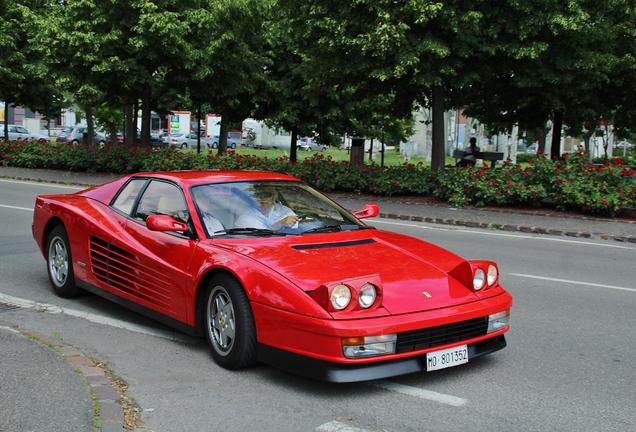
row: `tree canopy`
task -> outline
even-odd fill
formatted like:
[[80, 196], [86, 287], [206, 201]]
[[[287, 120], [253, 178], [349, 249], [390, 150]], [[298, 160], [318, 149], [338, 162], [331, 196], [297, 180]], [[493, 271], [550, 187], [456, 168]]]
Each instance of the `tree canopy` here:
[[113, 130], [118, 113], [124, 112], [132, 129], [133, 107], [142, 104], [142, 142], [149, 142], [151, 109], [164, 113], [172, 109], [206, 107], [223, 116], [220, 151], [224, 151], [228, 124], [253, 116], [290, 131], [296, 136], [318, 133], [323, 138], [337, 134], [381, 138], [388, 134], [401, 139], [409, 132], [413, 113], [418, 106], [433, 108], [433, 169], [444, 168], [444, 109], [460, 108], [494, 130], [509, 130], [515, 125], [527, 130], [545, 131], [550, 120], [555, 126], [553, 153], [558, 156], [561, 122], [573, 133], [587, 135], [600, 121], [613, 123], [616, 131], [626, 137], [635, 131], [636, 17], [633, 0], [547, 0], [490, 2], [470, 0], [357, 0], [349, 2], [330, 0], [77, 0], [54, 2], [46, 0], [0, 0], [0, 99], [52, 113], [69, 99], [86, 110], [90, 129], [95, 109]]

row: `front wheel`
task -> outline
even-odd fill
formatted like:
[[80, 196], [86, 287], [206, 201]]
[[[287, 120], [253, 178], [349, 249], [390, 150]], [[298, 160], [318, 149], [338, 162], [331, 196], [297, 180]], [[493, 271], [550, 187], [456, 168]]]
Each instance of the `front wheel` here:
[[59, 297], [70, 298], [80, 295], [80, 289], [76, 286], [74, 278], [70, 245], [66, 231], [63, 225], [56, 225], [49, 234], [47, 238], [47, 267], [50, 281], [54, 291]]
[[181, 145], [181, 149], [187, 149], [188, 147], [186, 143], [182, 143]]
[[211, 353], [216, 363], [227, 369], [238, 369], [254, 365], [256, 361], [256, 333], [254, 320], [248, 298], [239, 283], [229, 276], [221, 275], [211, 280], [205, 292], [204, 301], [203, 319], [204, 333], [211, 348]]

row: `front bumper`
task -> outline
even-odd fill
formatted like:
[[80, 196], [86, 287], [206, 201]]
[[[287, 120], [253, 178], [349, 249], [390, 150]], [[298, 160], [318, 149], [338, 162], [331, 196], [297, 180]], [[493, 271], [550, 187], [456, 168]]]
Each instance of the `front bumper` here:
[[375, 357], [357, 358], [344, 358], [341, 338], [348, 337], [362, 337], [405, 332], [459, 322], [490, 315], [512, 307], [512, 297], [504, 291], [502, 294], [470, 303], [408, 314], [347, 320], [321, 319], [298, 314], [257, 303], [252, 303], [257, 332], [257, 341], [261, 344], [306, 357], [310, 357], [330, 363], [349, 364], [375, 363], [416, 357], [434, 349], [442, 349], [462, 343], [473, 344], [502, 335], [508, 328], [485, 335], [454, 342], [447, 346], [438, 346], [423, 348], [418, 350]]
[[[274, 367], [296, 374], [315, 379], [339, 383], [344, 383], [379, 379], [413, 373], [426, 371], [426, 355], [370, 363], [354, 364], [348, 364], [334, 363], [300, 355], [262, 344], [258, 344], [257, 352], [259, 360]], [[506, 347], [506, 342], [504, 334], [468, 345], [468, 356], [470, 361], [484, 355], [492, 353]]]

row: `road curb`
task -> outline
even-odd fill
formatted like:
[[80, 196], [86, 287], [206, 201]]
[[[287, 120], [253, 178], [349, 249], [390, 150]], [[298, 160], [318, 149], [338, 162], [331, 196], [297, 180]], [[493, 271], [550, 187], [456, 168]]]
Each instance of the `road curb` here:
[[49, 348], [61, 356], [73, 369], [77, 373], [83, 377], [88, 387], [92, 400], [94, 424], [94, 432], [105, 432], [133, 430], [126, 427], [126, 419], [125, 412], [122, 402], [131, 400], [122, 392], [113, 379], [113, 374], [106, 368], [104, 364], [89, 357], [76, 348], [57, 339], [53, 340], [38, 332], [25, 330], [17, 327], [11, 327], [18, 333]]
[[[624, 242], [636, 243], [636, 237], [630, 236], [620, 236], [603, 233], [596, 233], [580, 231], [569, 231], [556, 229], [540, 226], [518, 225], [504, 224], [489, 222], [483, 222], [469, 221], [451, 218], [436, 218], [417, 215], [389, 213], [379, 213], [380, 218], [448, 225], [515, 232], [529, 233], [543, 235], [564, 236], [578, 238], [609, 240]], [[49, 183], [73, 186], [82, 186], [89, 187], [97, 185], [95, 184], [63, 181], [17, 176], [12, 176], [0, 175], [0, 178], [41, 183]]]
[[391, 213], [380, 213], [378, 217], [382, 218], [406, 221], [423, 222], [437, 224], [496, 230], [511, 232], [516, 232], [558, 236], [563, 236], [579, 238], [593, 239], [612, 240], [620, 242], [627, 242], [636, 243], [636, 237], [628, 236], [619, 236], [602, 233], [595, 233], [579, 231], [567, 231], [538, 226], [505, 224], [485, 222], [468, 221], [450, 218], [437, 218], [414, 215]]

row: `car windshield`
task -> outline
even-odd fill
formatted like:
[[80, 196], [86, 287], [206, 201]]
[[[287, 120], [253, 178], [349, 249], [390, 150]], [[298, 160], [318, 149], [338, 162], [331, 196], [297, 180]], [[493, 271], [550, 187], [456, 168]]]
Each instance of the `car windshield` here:
[[192, 188], [191, 192], [203, 225], [209, 238], [221, 236], [271, 236], [296, 235], [364, 229], [369, 227], [361, 223], [348, 212], [323, 195], [303, 183], [287, 181], [266, 181], [264, 182], [242, 182], [200, 185]]

